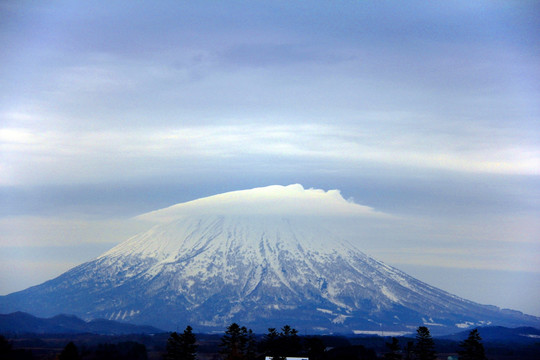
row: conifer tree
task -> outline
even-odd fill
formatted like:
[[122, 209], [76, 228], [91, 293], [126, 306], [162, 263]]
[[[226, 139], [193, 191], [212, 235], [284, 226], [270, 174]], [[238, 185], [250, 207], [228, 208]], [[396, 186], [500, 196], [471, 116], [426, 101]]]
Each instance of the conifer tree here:
[[460, 343], [460, 346], [462, 350], [458, 351], [459, 359], [462, 360], [486, 360], [485, 351], [482, 343], [481, 342], [481, 338], [477, 329], [473, 329], [469, 334], [468, 338]]
[[308, 357], [310, 360], [314, 360], [323, 359], [325, 355], [325, 351], [326, 347], [323, 341], [318, 337], [310, 337], [306, 339], [305, 340], [305, 346], [307, 353]]
[[2, 335], [0, 335], [0, 359], [9, 359], [12, 353], [12, 344]]
[[248, 332], [247, 328], [243, 326], [241, 328], [238, 324], [234, 323], [227, 327], [227, 329], [224, 336], [221, 338], [221, 342], [220, 346], [221, 348], [220, 352], [224, 357], [225, 360], [241, 360], [246, 359], [247, 355], [247, 351], [249, 339], [248, 338]]
[[60, 354], [58, 358], [60, 360], [78, 360], [80, 359], [77, 347], [76, 346], [73, 342], [69, 342], [65, 347]]
[[275, 328], [268, 328], [268, 334], [266, 334], [263, 341], [264, 349], [266, 356], [270, 356], [273, 360], [283, 360], [286, 358], [283, 354], [283, 350], [280, 343], [280, 335]]
[[196, 360], [196, 352], [197, 348], [195, 335], [192, 332], [191, 326], [187, 326], [183, 333], [179, 334], [175, 332], [171, 333], [166, 346], [166, 353], [164, 357], [165, 360]]
[[424, 326], [420, 326], [417, 330], [415, 349], [414, 350], [417, 360], [435, 360], [436, 358], [435, 345], [428, 328]]
[[405, 360], [413, 360], [414, 358], [414, 342], [412, 341], [408, 341], [406, 346], [404, 350], [405, 356]]
[[12, 345], [3, 335], [0, 335], [0, 354], [2, 355], [7, 354], [11, 351]]
[[288, 356], [294, 357], [300, 355], [302, 348], [301, 340], [297, 330], [286, 324], [282, 329], [282, 331], [278, 333], [275, 328], [269, 328], [268, 332], [263, 341], [263, 346], [265, 354], [275, 360], [283, 360]]
[[282, 351], [284, 356], [291, 356], [293, 357], [298, 356], [302, 349], [301, 342], [296, 329], [292, 328], [288, 325], [286, 325], [282, 328], [282, 332], [279, 335], [279, 339], [280, 347]]
[[246, 360], [255, 360], [257, 353], [256, 355], [257, 343], [255, 337], [252, 330], [248, 328], [247, 338], [246, 353], [246, 357], [245, 355]]
[[394, 337], [392, 337], [392, 341], [390, 343], [386, 343], [386, 347], [388, 348], [389, 352], [384, 354], [384, 359], [391, 360], [397, 360], [402, 359], [402, 356], [400, 352], [400, 347], [398, 339]]

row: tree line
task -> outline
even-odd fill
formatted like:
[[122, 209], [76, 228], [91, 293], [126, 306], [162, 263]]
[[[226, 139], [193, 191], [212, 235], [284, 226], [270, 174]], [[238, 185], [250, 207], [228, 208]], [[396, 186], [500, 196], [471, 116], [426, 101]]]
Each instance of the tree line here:
[[[366, 360], [377, 359], [375, 352], [367, 350], [361, 346], [347, 354], [329, 353], [321, 339], [317, 337], [299, 338], [297, 330], [286, 324], [279, 333], [275, 328], [271, 328], [258, 343], [251, 329], [232, 323], [221, 338], [220, 353], [223, 360], [254, 360], [269, 357], [274, 360], [283, 360], [287, 357], [307, 357], [311, 360], [342, 359], [361, 359]], [[392, 337], [391, 342], [386, 343], [387, 351], [382, 358], [386, 360], [436, 360], [435, 344], [428, 328], [422, 325], [417, 329], [415, 341], [409, 341], [403, 349], [396, 337]], [[167, 342], [165, 360], [197, 360], [197, 340], [189, 325], [182, 334], [172, 333]], [[487, 360], [478, 330], [474, 329], [469, 334], [468, 338], [459, 344], [460, 348], [458, 352], [460, 360]]]
[[[255, 336], [251, 329], [234, 323], [227, 327], [219, 343], [219, 355], [222, 360], [259, 360], [269, 357], [275, 360], [283, 360], [287, 357], [306, 357], [312, 360], [342, 359], [371, 360], [379, 359], [373, 349], [367, 349], [360, 345], [352, 346], [337, 346], [331, 349], [321, 337], [311, 336], [300, 337], [296, 329], [286, 325], [279, 331], [275, 328], [269, 328], [267, 333], [262, 336]], [[73, 342], [69, 342], [56, 358], [60, 360], [90, 360], [94, 359], [107, 360], [144, 360], [148, 358], [146, 347], [142, 344], [134, 342], [123, 342], [115, 344], [100, 344], [92, 350], [79, 351]], [[401, 346], [398, 338], [392, 337], [390, 342], [386, 342], [386, 351], [382, 357], [386, 360], [436, 360], [435, 345], [428, 328], [421, 325], [417, 330], [415, 339]], [[181, 333], [173, 332], [169, 334], [162, 360], [197, 360], [198, 341], [190, 325]], [[469, 334], [468, 338], [459, 343], [459, 360], [486, 360], [484, 349], [478, 329], [474, 329]], [[4, 337], [0, 335], [0, 359], [33, 359], [32, 353], [23, 349], [13, 350], [11, 345]]]
[[[437, 358], [435, 349], [435, 345], [428, 328], [424, 326], [420, 326], [417, 330], [416, 337], [416, 343], [409, 341], [406, 346], [402, 349], [397, 338], [392, 337], [391, 342], [385, 344], [389, 352], [384, 354], [384, 360], [434, 360]], [[458, 351], [459, 360], [486, 360], [485, 351], [478, 330], [474, 329], [469, 334], [467, 339], [459, 343], [460, 348]]]
[[[269, 356], [276, 360], [284, 360], [286, 356], [299, 356], [305, 353], [311, 354], [316, 346], [318, 351], [325, 351], [322, 342], [318, 347], [313, 341], [302, 342], [297, 330], [286, 324], [279, 333], [276, 328], [269, 328], [267, 334], [258, 342], [252, 330], [233, 322], [226, 330], [221, 339], [219, 352], [224, 360], [253, 360], [258, 359], [262, 356]], [[197, 357], [197, 341], [191, 327], [188, 325], [182, 334], [172, 333], [167, 342], [166, 349], [165, 360], [195, 360]]]

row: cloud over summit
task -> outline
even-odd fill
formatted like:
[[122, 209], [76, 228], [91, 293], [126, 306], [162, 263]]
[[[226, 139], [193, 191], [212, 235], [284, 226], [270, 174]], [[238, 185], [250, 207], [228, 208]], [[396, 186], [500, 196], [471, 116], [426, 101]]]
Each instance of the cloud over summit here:
[[137, 219], [159, 222], [168, 222], [182, 217], [196, 215], [261, 215], [294, 216], [382, 216], [384, 215], [367, 206], [360, 205], [344, 199], [339, 190], [304, 189], [299, 183], [286, 186], [275, 185], [244, 190], [228, 192], [191, 201], [174, 205], [170, 207], [140, 215]]

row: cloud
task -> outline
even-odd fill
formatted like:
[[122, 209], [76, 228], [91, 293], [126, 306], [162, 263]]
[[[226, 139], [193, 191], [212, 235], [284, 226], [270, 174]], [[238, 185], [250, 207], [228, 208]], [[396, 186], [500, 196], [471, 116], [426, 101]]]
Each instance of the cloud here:
[[[253, 124], [173, 127], [162, 127], [122, 130], [71, 131], [58, 129], [45, 131], [32, 128], [0, 128], [0, 148], [3, 155], [0, 159], [0, 167], [3, 171], [1, 185], [48, 183], [106, 182], [117, 179], [121, 172], [123, 179], [137, 179], [144, 174], [156, 176], [182, 173], [189, 169], [195, 171], [214, 166], [222, 170], [249, 165], [253, 172], [262, 167], [276, 169], [287, 164], [311, 168], [315, 171], [356, 167], [366, 164], [476, 173], [540, 175], [540, 148], [529, 143], [516, 143], [513, 138], [520, 133], [503, 135], [494, 130], [485, 130], [493, 136], [481, 135], [483, 128], [476, 130], [454, 130], [449, 135], [442, 128], [429, 134], [413, 128], [392, 128], [380, 122], [376, 124], [335, 126], [311, 123], [260, 125]], [[481, 142], [476, 141], [478, 136], [485, 136]]]
[[0, 39], [13, 39], [0, 59], [1, 98], [0, 131], [0, 185], [47, 183], [101, 183], [113, 180], [197, 173], [202, 169], [263, 168], [275, 172], [282, 167], [302, 166], [321, 171], [337, 171], [374, 164], [388, 167], [452, 171], [470, 173], [540, 175], [537, 81], [540, 75], [536, 60], [531, 5], [512, 6], [493, 4], [449, 6], [416, 4], [396, 10], [395, 5], [364, 6], [352, 3], [329, 7], [323, 2], [309, 5], [271, 4], [250, 7], [240, 3], [222, 5], [169, 3], [157, 8], [144, 3], [133, 6], [97, 6], [93, 3], [64, 6], [2, 5], [12, 13]]
[[369, 207], [353, 203], [344, 199], [338, 190], [305, 189], [299, 184], [286, 186], [276, 185], [245, 190], [229, 192], [191, 201], [141, 215], [136, 219], [160, 222], [169, 222], [179, 218], [195, 215], [250, 215], [303, 216], [355, 216], [382, 217], [387, 216]]

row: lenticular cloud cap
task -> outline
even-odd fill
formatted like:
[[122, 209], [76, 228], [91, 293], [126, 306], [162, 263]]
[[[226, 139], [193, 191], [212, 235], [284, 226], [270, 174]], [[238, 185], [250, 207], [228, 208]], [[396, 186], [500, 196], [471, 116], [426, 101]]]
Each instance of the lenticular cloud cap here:
[[384, 216], [370, 207], [361, 205], [344, 199], [339, 190], [304, 189], [300, 183], [286, 186], [275, 185], [247, 190], [233, 191], [178, 204], [138, 216], [139, 219], [160, 222], [172, 221], [186, 216], [201, 215], [239, 215], [318, 216]]

